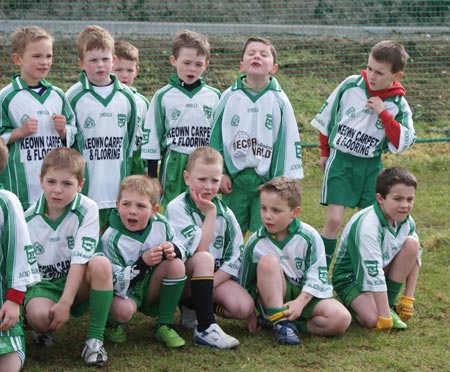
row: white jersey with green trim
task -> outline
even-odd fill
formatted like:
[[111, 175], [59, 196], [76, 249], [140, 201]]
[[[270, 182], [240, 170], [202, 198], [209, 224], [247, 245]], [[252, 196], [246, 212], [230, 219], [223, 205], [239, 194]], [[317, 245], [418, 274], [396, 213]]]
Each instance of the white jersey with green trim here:
[[364, 158], [371, 158], [379, 156], [385, 152], [399, 153], [410, 147], [415, 141], [415, 131], [413, 126], [412, 113], [406, 99], [402, 96], [398, 95], [386, 98], [383, 101], [385, 107], [400, 125], [400, 139], [398, 148], [388, 141], [384, 126], [376, 113], [367, 107], [367, 101], [370, 97], [364, 79], [362, 75], [353, 75], [342, 81], [327, 99], [319, 112], [310, 123], [324, 135], [329, 137], [329, 146], [345, 153]]
[[140, 149], [142, 142], [142, 136], [145, 118], [149, 108], [150, 102], [147, 98], [138, 92], [135, 87], [130, 87], [133, 93], [136, 102], [137, 114], [137, 125], [136, 140], [133, 147], [133, 151]]
[[[24, 291], [26, 287], [39, 282], [40, 278], [35, 255], [30, 239], [22, 207], [16, 195], [8, 191], [0, 189], [0, 277], [0, 308], [3, 306], [8, 289], [13, 289]], [[7, 331], [0, 331], [0, 337], [7, 336], [15, 336], [24, 334], [19, 323]]]
[[[10, 84], [3, 88], [0, 92], [1, 113], [0, 118], [0, 136], [9, 147], [9, 154], [6, 168], [0, 177], [0, 181], [6, 189], [17, 195], [25, 209], [37, 200], [41, 194], [39, 179], [40, 170], [44, 156], [53, 149], [65, 145], [69, 147], [74, 143], [76, 132], [75, 117], [71, 107], [62, 90], [53, 86], [45, 80], [40, 81], [43, 91], [42, 96], [30, 89], [27, 85], [19, 76], [15, 76]], [[12, 131], [22, 126], [24, 121], [30, 118], [38, 119], [38, 129], [36, 133], [8, 144]], [[52, 118], [53, 114], [63, 114], [66, 118], [66, 137], [62, 139], [54, 127]]]
[[85, 175], [85, 183], [81, 192], [96, 201], [100, 209], [113, 208], [117, 197], [121, 180], [129, 174], [128, 163], [128, 158], [131, 157], [136, 139], [137, 125], [137, 114], [136, 103], [132, 91], [118, 80], [115, 75], [111, 75], [114, 85], [111, 93], [108, 97], [103, 98], [95, 92], [93, 87], [83, 72], [78, 83], [65, 92], [76, 115], [78, 131], [76, 138], [75, 147], [83, 156], [86, 162]]
[[186, 256], [185, 249], [176, 237], [172, 228], [165, 217], [159, 214], [155, 214], [150, 220], [145, 230], [138, 233], [127, 230], [121, 221], [117, 210], [113, 210], [110, 220], [110, 225], [102, 237], [102, 252], [111, 260], [113, 274], [114, 294], [126, 299], [131, 280], [138, 274], [133, 271], [134, 265], [142, 255], [145, 252], [165, 242], [171, 242], [178, 247], [182, 255], [182, 260], [185, 260]]
[[272, 255], [277, 258], [286, 277], [291, 284], [302, 288], [302, 292], [306, 292], [317, 298], [329, 298], [333, 296], [333, 289], [329, 279], [327, 268], [325, 250], [322, 239], [317, 231], [311, 226], [295, 218], [289, 226], [289, 236], [279, 243], [263, 226], [249, 238], [244, 249], [240, 277], [241, 285], [248, 290], [252, 297], [256, 299], [256, 279], [257, 265], [261, 257], [268, 255]]
[[[350, 276], [354, 276], [360, 290], [364, 292], [387, 292], [386, 280], [383, 268], [390, 264], [399, 252], [408, 236], [412, 236], [418, 240], [414, 221], [410, 215], [404, 221], [390, 226], [377, 203], [356, 213], [349, 221], [343, 231], [334, 266], [332, 278], [334, 283], [348, 281]], [[421, 248], [417, 258], [419, 265], [421, 264]]]
[[44, 195], [25, 212], [31, 240], [36, 256], [42, 280], [53, 280], [67, 276], [71, 264], [86, 264], [95, 253], [99, 238], [99, 218], [98, 207], [94, 201], [82, 194], [77, 194], [74, 199], [68, 206], [66, 212], [55, 221], [53, 221], [46, 217]]
[[226, 170], [232, 176], [245, 169], [252, 168], [260, 176], [268, 180], [281, 175], [295, 179], [303, 179], [303, 172], [300, 137], [297, 124], [293, 109], [289, 100], [274, 77], [271, 77], [269, 86], [255, 96], [244, 89], [241, 76], [233, 85], [224, 92], [214, 116], [213, 130], [211, 137], [211, 146], [223, 154]]
[[[243, 237], [238, 223], [232, 211], [217, 196], [212, 200], [216, 207], [216, 220], [214, 228], [214, 233], [208, 249], [210, 254], [215, 258], [215, 270], [220, 269], [232, 276], [237, 278], [241, 262], [241, 256], [243, 248]], [[188, 193], [184, 192], [177, 197], [168, 204], [165, 213], [178, 238], [184, 246], [189, 252], [189, 256], [194, 255], [202, 236], [202, 228], [204, 217], [193, 201]]]
[[219, 102], [220, 94], [218, 90], [207, 85], [202, 80], [199, 87], [189, 91], [181, 86], [177, 76], [172, 76], [168, 84], [156, 92], [151, 101], [149, 110], [145, 119], [141, 155], [142, 159], [159, 160], [166, 151], [174, 151], [179, 153], [188, 154], [200, 146], [209, 146], [213, 114]]

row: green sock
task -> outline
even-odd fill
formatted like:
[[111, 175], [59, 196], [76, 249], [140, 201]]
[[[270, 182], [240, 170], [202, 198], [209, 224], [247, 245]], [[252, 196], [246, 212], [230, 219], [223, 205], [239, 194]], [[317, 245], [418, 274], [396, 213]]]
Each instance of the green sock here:
[[386, 278], [387, 293], [389, 305], [392, 309], [396, 304], [396, 299], [402, 287], [403, 283], [390, 280], [391, 279]]
[[331, 239], [321, 236], [322, 239], [324, 243], [326, 256], [327, 269], [329, 269], [335, 250], [336, 249], [337, 239]]
[[99, 340], [103, 340], [105, 327], [113, 297], [113, 290], [100, 290], [90, 289], [90, 298], [89, 298], [91, 309], [91, 313], [86, 339], [94, 338]]
[[284, 319], [285, 318], [284, 313], [284, 311], [288, 309], [287, 307], [284, 307], [280, 308], [267, 308], [266, 311], [267, 315], [269, 320], [272, 324]]
[[184, 288], [184, 285], [186, 280], [186, 276], [179, 278], [164, 278], [161, 285], [160, 290], [160, 295], [158, 308], [157, 323], [157, 327], [158, 327], [164, 324], [172, 324], [174, 315]]

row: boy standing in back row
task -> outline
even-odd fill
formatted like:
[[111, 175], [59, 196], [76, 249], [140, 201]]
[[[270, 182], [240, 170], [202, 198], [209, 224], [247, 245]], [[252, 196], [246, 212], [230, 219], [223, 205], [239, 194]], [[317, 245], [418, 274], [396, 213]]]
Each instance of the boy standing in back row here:
[[320, 131], [320, 165], [324, 175], [320, 203], [328, 206], [325, 222], [322, 234], [327, 255], [327, 264], [329, 268], [336, 246], [338, 233], [344, 221], [345, 208], [364, 208], [372, 205], [375, 199], [375, 182], [377, 175], [383, 166], [381, 156], [385, 152], [399, 153], [412, 145], [415, 139], [411, 110], [404, 96], [406, 91], [398, 81], [402, 76], [408, 56], [402, 44], [389, 40], [378, 42], [371, 50], [366, 69], [359, 75], [353, 75], [344, 80], [331, 94], [311, 123], [316, 128]]

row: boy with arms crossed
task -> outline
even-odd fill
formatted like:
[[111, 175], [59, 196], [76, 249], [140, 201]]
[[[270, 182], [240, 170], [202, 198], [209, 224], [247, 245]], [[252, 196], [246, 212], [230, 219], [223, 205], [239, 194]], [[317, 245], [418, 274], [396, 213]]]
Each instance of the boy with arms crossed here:
[[157, 201], [160, 195], [159, 183], [143, 175], [133, 175], [124, 179], [121, 184], [117, 202], [117, 211], [111, 212], [110, 225], [102, 237], [102, 248], [104, 253], [112, 261], [115, 294], [110, 311], [109, 324], [105, 337], [112, 342], [121, 343], [126, 342], [126, 337], [123, 324], [129, 322], [133, 316], [138, 310], [147, 315], [157, 317], [156, 339], [170, 348], [176, 348], [185, 345], [185, 341], [177, 334], [172, 325], [174, 315], [186, 280], [184, 264], [182, 260], [184, 248], [180, 245], [165, 217], [156, 213], [159, 207]]
[[[214, 339], [205, 335], [215, 328], [219, 329], [214, 320], [213, 308], [217, 315], [238, 319], [247, 319], [254, 314], [254, 302], [236, 280], [238, 273], [243, 245], [243, 237], [238, 224], [232, 212], [217, 195], [223, 170], [223, 160], [219, 152], [209, 147], [199, 147], [190, 154], [184, 175], [185, 183], [190, 188], [167, 205], [166, 214], [178, 237], [189, 252], [189, 257], [186, 263], [190, 286], [186, 286], [184, 299], [186, 304], [181, 305], [181, 319], [184, 326], [195, 328], [195, 319], [198, 319], [195, 335], [195, 343], [222, 348], [231, 348], [240, 344], [233, 338], [224, 336], [224, 342], [211, 343]], [[188, 302], [195, 310], [189, 309]]]
[[342, 335], [351, 323], [351, 315], [343, 305], [333, 298], [333, 289], [329, 280], [323, 243], [317, 231], [309, 225], [297, 219], [301, 206], [300, 186], [297, 181], [283, 177], [278, 177], [260, 186], [262, 227], [250, 237], [244, 250], [241, 272], [241, 283], [249, 292], [257, 303], [260, 315], [272, 324], [275, 337], [279, 343], [292, 345], [300, 342], [297, 330], [323, 336]]
[[141, 153], [140, 149], [142, 138], [143, 123], [147, 113], [150, 104], [148, 99], [137, 91], [137, 89], [133, 86], [134, 80], [137, 76], [139, 72], [139, 52], [137, 48], [128, 42], [120, 40], [115, 42], [114, 50], [115, 54], [115, 58], [112, 70], [122, 84], [129, 86], [134, 95], [137, 108], [137, 118], [138, 132], [136, 148], [131, 159], [130, 174], [146, 174], [144, 167], [144, 162], [141, 158]]
[[371, 49], [366, 70], [361, 71], [361, 75], [353, 75], [344, 80], [331, 94], [311, 123], [316, 128], [320, 131], [319, 146], [321, 150], [320, 165], [324, 175], [320, 203], [328, 206], [322, 235], [327, 255], [327, 265], [329, 268], [336, 246], [338, 233], [344, 222], [345, 208], [365, 208], [374, 203], [374, 187], [377, 174], [382, 168], [381, 154], [387, 152], [398, 153], [413, 145], [415, 138], [411, 111], [405, 97], [405, 90], [398, 81], [402, 77], [408, 56], [402, 45], [393, 41], [386, 40], [378, 43]]
[[[413, 315], [414, 294], [421, 262], [421, 250], [413, 219], [409, 214], [413, 207], [417, 183], [415, 177], [405, 169], [400, 167], [391, 167], [380, 172], [376, 181], [376, 202], [371, 206], [355, 214], [350, 220], [343, 231], [333, 270], [332, 280], [337, 293], [344, 303], [352, 312], [357, 321], [364, 327], [375, 330], [407, 329], [405, 322]], [[396, 305], [396, 299], [405, 281], [405, 294]]]
[[[20, 306], [23, 301], [26, 287], [38, 282], [40, 278], [33, 248], [31, 243], [22, 208], [16, 195], [6, 190], [0, 184], [0, 317], [0, 372], [17, 372], [22, 368], [25, 358], [25, 335], [22, 325]], [[8, 148], [0, 138], [0, 173], [4, 170], [8, 157]]]
[[173, 199], [185, 190], [186, 186], [184, 182], [183, 174], [189, 154], [197, 147], [209, 145], [210, 134], [214, 111], [218, 103], [220, 96], [219, 91], [205, 84], [201, 78], [202, 73], [208, 68], [210, 53], [210, 46], [206, 36], [199, 33], [187, 30], [180, 30], [173, 39], [170, 63], [176, 68], [177, 74], [170, 78], [169, 84], [157, 91], [153, 97], [145, 120], [144, 127], [142, 150], [142, 159], [149, 159], [148, 164], [149, 177], [157, 177], [157, 161], [161, 159], [159, 177], [163, 191], [161, 203], [164, 208]]
[[106, 257], [95, 253], [99, 237], [99, 224], [98, 207], [94, 201], [79, 193], [83, 187], [85, 166], [83, 158], [76, 150], [64, 147], [55, 149], [47, 154], [41, 168], [40, 181], [43, 193], [40, 199], [27, 210], [25, 214], [42, 281], [30, 288], [26, 294], [25, 301], [26, 317], [29, 325], [37, 332], [35, 341], [42, 346], [50, 346], [52, 332], [61, 329], [69, 319], [70, 315], [81, 316], [90, 306], [90, 318], [82, 358], [85, 364], [92, 366], [101, 366], [107, 361], [107, 354], [103, 346], [103, 338], [106, 321], [113, 294], [111, 264]]
[[82, 71], [80, 81], [71, 87], [66, 94], [76, 115], [78, 131], [76, 139], [75, 147], [84, 157], [86, 164], [86, 179], [82, 192], [96, 202], [100, 210], [100, 227], [102, 231], [106, 228], [111, 210], [114, 207], [121, 180], [129, 174], [129, 158], [132, 154], [137, 129], [136, 118], [136, 105], [133, 94], [127, 86], [121, 83], [115, 75], [111, 74], [113, 62], [114, 46], [114, 39], [108, 31], [98, 26], [87, 26], [79, 35], [77, 41], [78, 61]]
[[225, 170], [221, 183], [224, 202], [232, 209], [239, 223], [244, 236], [247, 230], [255, 231], [261, 226], [258, 186], [277, 176], [283, 175], [295, 179], [303, 179], [303, 170], [301, 156], [301, 148], [298, 127], [290, 101], [273, 75], [278, 71], [276, 50], [270, 41], [260, 37], [250, 37], [244, 47], [239, 69], [243, 73], [234, 84], [223, 93], [219, 106], [216, 111], [211, 138], [211, 146], [217, 149], [224, 156]]
[[74, 113], [62, 91], [45, 80], [51, 68], [53, 55], [52, 50], [53, 40], [50, 34], [42, 28], [35, 26], [27, 26], [16, 29], [12, 36], [12, 59], [15, 65], [20, 66], [20, 75], [14, 76], [11, 83], [0, 91], [0, 100], [2, 115], [0, 115], [0, 136], [9, 147], [9, 156], [7, 166], [0, 178], [6, 189], [10, 190], [18, 196], [25, 210], [40, 197], [41, 191], [39, 183], [39, 173], [43, 159], [46, 153], [53, 149], [64, 145], [70, 147], [74, 142], [76, 131]]

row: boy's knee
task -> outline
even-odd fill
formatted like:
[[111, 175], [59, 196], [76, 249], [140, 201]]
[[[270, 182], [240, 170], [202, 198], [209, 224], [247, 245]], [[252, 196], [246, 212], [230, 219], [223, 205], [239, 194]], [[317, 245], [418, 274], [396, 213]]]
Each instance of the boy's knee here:
[[120, 323], [128, 323], [132, 318], [135, 313], [135, 308], [130, 304], [125, 302], [118, 306], [112, 306], [110, 310], [110, 314], [113, 319]]
[[277, 257], [273, 255], [267, 255], [260, 258], [258, 263], [257, 266], [258, 273], [263, 273], [272, 272], [274, 271], [279, 272], [279, 262]]
[[107, 257], [98, 255], [91, 258], [88, 264], [87, 269], [91, 277], [95, 277], [106, 281], [112, 279], [112, 270], [110, 261]]
[[419, 241], [415, 238], [411, 236], [408, 236], [405, 240], [401, 249], [407, 253], [414, 256], [414, 257], [417, 256], [417, 255], [419, 251], [420, 245]]

